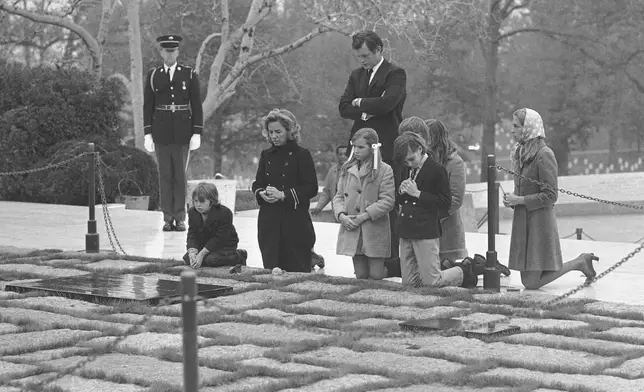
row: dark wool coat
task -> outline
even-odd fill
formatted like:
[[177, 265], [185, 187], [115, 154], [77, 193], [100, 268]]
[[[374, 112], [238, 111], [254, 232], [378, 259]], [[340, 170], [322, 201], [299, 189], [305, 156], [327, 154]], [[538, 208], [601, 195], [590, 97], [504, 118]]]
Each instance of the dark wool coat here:
[[[318, 194], [318, 186], [316, 173], [311, 153], [293, 141], [289, 141], [283, 146], [270, 148], [262, 151], [255, 180], [252, 189], [260, 207], [258, 219], [258, 239], [265, 269], [279, 267], [284, 270], [294, 272], [311, 272], [311, 251], [315, 243], [315, 234], [309, 210], [311, 198]], [[263, 200], [258, 192], [272, 186], [285, 193], [285, 200], [270, 204]]]
[[468, 254], [466, 246], [464, 226], [461, 217], [460, 208], [463, 202], [465, 192], [466, 176], [466, 168], [463, 160], [455, 150], [448, 156], [446, 167], [450, 186], [451, 196], [451, 204], [448, 210], [448, 216], [442, 219], [442, 225], [443, 233], [440, 239], [440, 259], [447, 258], [455, 261], [465, 258]]
[[188, 218], [187, 249], [194, 248], [200, 250], [205, 247], [211, 252], [223, 250], [236, 249], [239, 241], [238, 235], [233, 224], [233, 212], [228, 208], [220, 204], [211, 208], [208, 214], [208, 217], [204, 225], [202, 214], [193, 207], [188, 211]]
[[[521, 271], [552, 271], [561, 269], [563, 264], [559, 237], [554, 206], [557, 199], [557, 192], [546, 186], [541, 186], [515, 176], [514, 181], [515, 185], [514, 192], [517, 196], [525, 196], [525, 205], [514, 206], [514, 210], [509, 257], [509, 268]], [[553, 151], [544, 144], [531, 161], [525, 163], [519, 173], [523, 176], [550, 185], [553, 189], [557, 187], [558, 166]]]
[[399, 194], [398, 190], [402, 181], [410, 177], [410, 169], [405, 167], [398, 171], [396, 182], [396, 202], [399, 207], [399, 214], [396, 220], [396, 232], [399, 238], [412, 239], [431, 239], [440, 238], [442, 231], [440, 218], [446, 215], [451, 202], [450, 186], [446, 169], [441, 164], [428, 157], [416, 177], [417, 188], [421, 191], [420, 197], [416, 198], [407, 194]]

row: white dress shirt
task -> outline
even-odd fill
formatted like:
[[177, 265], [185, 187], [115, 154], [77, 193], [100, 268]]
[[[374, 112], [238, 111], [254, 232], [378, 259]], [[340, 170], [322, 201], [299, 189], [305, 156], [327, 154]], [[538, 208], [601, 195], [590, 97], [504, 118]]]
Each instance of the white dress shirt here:
[[177, 65], [176, 61], [172, 66], [168, 67], [167, 65], [164, 65], [166, 73], [169, 75], [170, 81], [172, 81], [173, 77]]

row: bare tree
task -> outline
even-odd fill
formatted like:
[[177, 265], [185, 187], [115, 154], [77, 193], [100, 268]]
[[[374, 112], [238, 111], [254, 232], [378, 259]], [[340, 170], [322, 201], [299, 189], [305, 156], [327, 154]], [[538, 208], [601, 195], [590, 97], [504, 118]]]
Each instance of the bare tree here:
[[0, 11], [13, 15], [17, 15], [37, 23], [57, 26], [68, 30], [78, 35], [85, 45], [89, 53], [91, 60], [90, 70], [98, 79], [101, 75], [102, 67], [102, 49], [106, 39], [108, 29], [108, 25], [113, 11], [115, 0], [101, 0], [102, 11], [100, 22], [96, 38], [86, 29], [73, 21], [72, 13], [77, 12], [82, 2], [74, 2], [71, 7], [57, 12], [35, 11], [22, 7], [11, 5], [7, 0], [0, 0]]

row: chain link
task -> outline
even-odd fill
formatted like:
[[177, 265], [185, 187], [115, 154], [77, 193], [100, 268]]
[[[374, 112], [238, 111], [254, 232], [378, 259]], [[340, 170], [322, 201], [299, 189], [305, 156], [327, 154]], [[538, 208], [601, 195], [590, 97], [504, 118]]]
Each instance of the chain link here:
[[554, 187], [549, 184], [543, 183], [538, 181], [531, 178], [526, 177], [511, 170], [498, 165], [490, 165], [489, 167], [497, 170], [502, 171], [514, 176], [541, 186], [546, 187], [554, 191], [559, 192], [580, 198], [601, 203], [612, 205], [640, 210], [644, 210], [644, 206], [623, 203], [612, 201], [605, 200], [590, 196], [583, 195], [578, 193], [559, 188]]
[[0, 172], [0, 177], [21, 175], [30, 174], [47, 170], [54, 169], [61, 167], [79, 159], [87, 155], [92, 155], [98, 153], [87, 152], [83, 152], [78, 155], [74, 157], [67, 159], [57, 163], [52, 163], [45, 166], [31, 169], [11, 172]]
[[106, 232], [112, 249], [115, 253], [119, 253], [117, 249], [114, 244], [115, 241], [120, 251], [123, 255], [127, 255], [119, 241], [112, 224], [111, 217], [108, 209], [106, 196], [102, 173], [102, 166], [105, 163], [99, 158], [101, 157], [97, 154], [95, 158], [96, 160], [96, 168], [98, 176], [99, 190], [104, 218], [104, 222], [106, 227]]

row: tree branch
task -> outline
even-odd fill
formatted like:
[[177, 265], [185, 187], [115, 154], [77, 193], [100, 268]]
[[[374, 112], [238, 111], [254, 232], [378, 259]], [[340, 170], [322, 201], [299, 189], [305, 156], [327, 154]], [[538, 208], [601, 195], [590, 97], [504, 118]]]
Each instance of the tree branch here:
[[502, 40], [518, 34], [525, 33], [539, 33], [550, 36], [563, 36], [573, 38], [580, 38], [594, 42], [598, 42], [597, 41], [582, 35], [573, 34], [569, 33], [565, 33], [547, 29], [541, 28], [521, 28], [501, 34], [500, 34], [496, 41], [499, 42]]
[[[216, 32], [209, 35], [202, 41], [200, 48], [197, 54], [195, 68], [195, 72], [199, 75], [201, 70], [201, 66], [202, 60], [203, 55], [208, 43], [210, 42], [210, 40], [216, 37], [223, 36], [222, 32], [221, 34]], [[223, 39], [222, 37], [222, 41], [223, 43]]]
[[100, 73], [102, 64], [101, 47], [98, 41], [85, 29], [81, 26], [67, 19], [53, 15], [41, 14], [11, 6], [6, 3], [0, 3], [0, 9], [10, 14], [21, 16], [34, 22], [57, 26], [64, 28], [78, 35], [85, 44], [89, 52], [93, 62], [92, 69], [96, 77], [100, 77]]
[[221, 0], [221, 13], [222, 11], [221, 20], [221, 25], [222, 23], [221, 32], [222, 40], [228, 41], [230, 33], [230, 20], [229, 7], [228, 0]]

